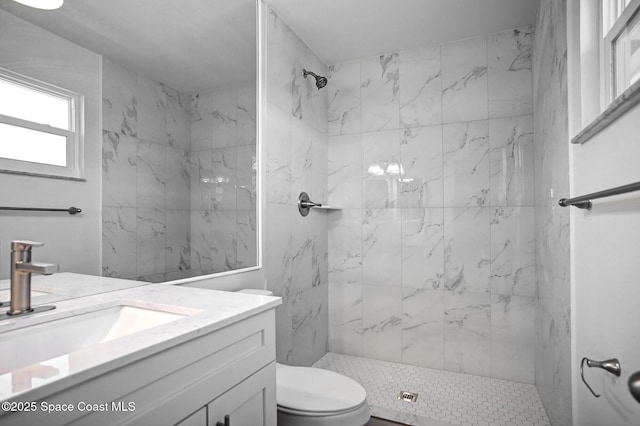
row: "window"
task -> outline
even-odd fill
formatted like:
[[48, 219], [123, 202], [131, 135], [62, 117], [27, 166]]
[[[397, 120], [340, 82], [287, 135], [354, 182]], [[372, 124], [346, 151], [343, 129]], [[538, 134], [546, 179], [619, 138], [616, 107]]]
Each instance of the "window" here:
[[640, 12], [640, 0], [602, 0], [603, 48], [604, 80], [606, 101], [610, 102], [619, 96], [635, 82], [640, 79]]
[[83, 96], [0, 68], [0, 171], [12, 173], [24, 173], [66, 178], [82, 178], [82, 162]]

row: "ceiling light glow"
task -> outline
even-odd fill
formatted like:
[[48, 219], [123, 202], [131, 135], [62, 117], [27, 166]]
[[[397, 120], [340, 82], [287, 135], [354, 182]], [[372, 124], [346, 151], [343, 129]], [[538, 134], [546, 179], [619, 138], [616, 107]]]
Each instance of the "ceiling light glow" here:
[[65, 0], [13, 0], [24, 5], [35, 8], [39, 9], [48, 10], [52, 10], [60, 8], [63, 4]]

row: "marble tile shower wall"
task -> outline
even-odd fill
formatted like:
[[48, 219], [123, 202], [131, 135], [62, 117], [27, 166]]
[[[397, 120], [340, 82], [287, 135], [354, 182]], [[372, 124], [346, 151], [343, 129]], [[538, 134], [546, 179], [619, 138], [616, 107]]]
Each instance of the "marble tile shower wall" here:
[[103, 57], [103, 197], [103, 275], [152, 281], [180, 278], [189, 267], [190, 185], [189, 170], [190, 129], [191, 125], [190, 110], [191, 97], [152, 80]]
[[214, 92], [186, 95], [104, 58], [103, 68], [103, 275], [157, 282], [228, 270], [256, 264], [255, 171], [255, 87], [251, 85]]
[[343, 210], [329, 213], [329, 349], [333, 352], [530, 383], [534, 382], [534, 323], [536, 288], [535, 260], [532, 89], [532, 30], [527, 28], [343, 63], [329, 66], [329, 131], [328, 202]]
[[257, 265], [256, 188], [256, 149], [255, 84], [193, 95], [191, 107], [192, 116], [190, 162], [191, 192], [191, 210], [190, 264], [193, 274], [213, 273]]
[[570, 246], [570, 211], [557, 205], [557, 199], [570, 192], [569, 159], [567, 75], [567, 30], [566, 1], [543, 0], [539, 6], [536, 27], [534, 61], [534, 98], [535, 122], [536, 228], [538, 289], [539, 295], [536, 310], [536, 385], [552, 425], [572, 425], [571, 358]]
[[310, 366], [326, 353], [328, 336], [327, 215], [321, 211], [313, 211], [306, 217], [301, 217], [297, 210], [298, 195], [305, 190], [314, 201], [322, 202], [326, 200], [327, 188], [327, 91], [316, 89], [313, 78], [303, 79], [303, 67], [326, 76], [326, 67], [276, 13], [269, 7], [267, 19], [266, 92], [265, 167], [266, 181], [264, 186], [266, 199], [265, 224], [265, 265], [268, 288], [283, 299], [283, 304], [276, 309], [277, 360], [289, 364]]

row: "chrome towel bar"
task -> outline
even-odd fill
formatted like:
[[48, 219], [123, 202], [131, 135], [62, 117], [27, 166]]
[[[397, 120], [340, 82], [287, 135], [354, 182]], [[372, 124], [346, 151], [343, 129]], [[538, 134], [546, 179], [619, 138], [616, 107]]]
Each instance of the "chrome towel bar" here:
[[58, 212], [66, 212], [70, 214], [70, 215], [74, 215], [82, 212], [81, 208], [71, 207], [67, 209], [43, 208], [19, 207], [14, 207], [0, 206], [0, 210], [17, 211], [35, 211]]
[[617, 187], [572, 198], [563, 198], [558, 201], [558, 204], [563, 207], [572, 206], [582, 209], [590, 210], [592, 206], [592, 200], [595, 199], [613, 196], [636, 191], [640, 191], [640, 181], [637, 182]]

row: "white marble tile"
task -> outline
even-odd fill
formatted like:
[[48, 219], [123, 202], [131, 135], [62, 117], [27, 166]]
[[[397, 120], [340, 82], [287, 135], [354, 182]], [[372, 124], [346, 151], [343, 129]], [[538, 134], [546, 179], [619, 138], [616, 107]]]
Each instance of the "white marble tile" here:
[[292, 324], [293, 318], [291, 297], [287, 296], [282, 299], [283, 303], [276, 308], [276, 361], [287, 365], [291, 365], [293, 361], [293, 335]]
[[362, 135], [362, 208], [392, 208], [399, 207], [400, 199], [400, 179], [402, 171], [400, 157], [400, 139], [398, 129], [378, 132], [366, 133]]
[[328, 315], [329, 303], [328, 286], [325, 282], [325, 284], [313, 287], [311, 292], [312, 308], [312, 325], [313, 329], [312, 354], [311, 358], [305, 360], [305, 365], [311, 365], [317, 361], [328, 352]]
[[438, 290], [428, 290], [421, 288], [402, 287], [402, 363], [437, 369], [444, 369], [444, 291]]
[[[292, 233], [291, 244], [291, 265], [292, 287], [292, 293], [298, 293], [312, 289], [313, 277], [312, 261], [313, 257], [313, 234], [310, 230], [312, 217], [303, 217], [294, 211], [293, 215], [288, 226]], [[292, 210], [296, 209], [291, 206]]]
[[536, 341], [536, 385], [552, 425], [572, 425], [571, 363], [573, 358], [571, 353], [570, 254], [569, 209], [557, 206], [557, 199], [570, 191], [570, 176], [567, 172], [569, 161], [569, 151], [565, 142], [568, 129], [567, 38], [556, 36], [567, 32], [566, 2], [542, 0], [538, 12], [532, 65], [535, 91], [533, 97], [535, 154], [536, 220], [536, 251], [538, 291]]
[[191, 126], [190, 130], [191, 134], [191, 151], [199, 151], [212, 148], [213, 144], [212, 140], [213, 136], [213, 119], [212, 115], [213, 101], [213, 92], [206, 92], [204, 93], [198, 93], [192, 96], [191, 101]]
[[432, 289], [442, 289], [444, 278], [444, 225], [443, 208], [429, 208], [427, 209], [402, 209], [402, 286], [411, 288]]
[[445, 326], [445, 370], [486, 376], [490, 376], [491, 358], [491, 302], [489, 293], [466, 292], [462, 294], [451, 292], [445, 292], [445, 312], [444, 316]]
[[523, 296], [536, 296], [535, 217], [534, 207], [497, 207], [492, 210], [491, 226], [490, 230], [491, 236], [491, 257], [490, 276], [492, 293], [503, 294], [511, 294]]
[[250, 210], [237, 210], [237, 234], [236, 238], [237, 250], [237, 264], [238, 268], [252, 267], [257, 265], [257, 247], [258, 241], [257, 236], [256, 209], [252, 209]]
[[137, 143], [135, 138], [126, 136], [110, 131], [103, 131], [102, 158], [102, 205], [116, 207], [136, 207], [136, 185]]
[[[292, 120], [292, 142], [290, 155], [291, 173], [291, 199], [297, 201], [300, 193], [304, 191], [308, 193], [312, 200], [321, 203], [325, 202], [320, 197], [323, 195], [313, 193], [312, 189], [313, 177], [313, 169], [319, 165], [313, 163], [313, 145], [319, 143], [323, 136], [319, 134], [311, 127], [299, 120]], [[327, 136], [324, 136], [325, 141]]]
[[137, 149], [136, 169], [137, 177], [137, 199], [136, 204], [138, 208], [164, 208], [165, 204], [166, 182], [166, 146], [157, 143], [139, 142]]
[[532, 86], [533, 82], [532, 71], [533, 32], [531, 28], [525, 28], [506, 31], [488, 36], [488, 85], [489, 117], [503, 117], [528, 114], [532, 114]]
[[103, 129], [127, 136], [137, 136], [138, 116], [137, 83], [137, 74], [134, 72], [108, 59], [103, 57], [103, 66], [102, 70], [103, 74], [103, 108], [102, 113], [103, 125]]
[[491, 377], [523, 383], [535, 383], [535, 297], [492, 294], [491, 307]]
[[212, 220], [210, 211], [204, 210], [191, 210], [190, 233], [190, 261], [191, 269], [199, 271], [203, 274], [208, 274], [212, 273], [214, 269], [213, 264], [213, 249], [214, 251], [212, 236]]
[[361, 129], [361, 110], [360, 83], [361, 71], [360, 60], [356, 60], [328, 66], [328, 75], [329, 83], [326, 89], [328, 92], [328, 131], [329, 135], [336, 135], [360, 133]]
[[411, 127], [442, 124], [442, 87], [441, 58], [439, 46], [433, 46], [401, 51], [399, 55], [400, 89], [399, 93], [400, 109], [400, 123], [402, 127]]
[[471, 291], [476, 292], [488, 292], [490, 287], [490, 250], [491, 246], [490, 235], [490, 208], [469, 207], [471, 208], [444, 208], [444, 215], [444, 272], [445, 276], [444, 285], [446, 290], [461, 292]]
[[450, 123], [484, 119], [488, 118], [487, 59], [487, 38], [483, 36], [464, 40], [441, 46], [442, 70], [442, 111], [444, 123]]
[[211, 210], [213, 207], [213, 191], [215, 184], [214, 176], [212, 168], [213, 167], [212, 156], [212, 149], [201, 151], [194, 151], [190, 153], [190, 200], [191, 210], [195, 211], [200, 210]]
[[361, 60], [361, 101], [362, 131], [367, 132], [399, 128], [399, 71], [398, 54], [394, 53], [367, 58]]
[[303, 69], [306, 69], [326, 78], [327, 74], [327, 67], [316, 55], [301, 42], [300, 53], [296, 63], [293, 88], [294, 92], [294, 108], [298, 107], [294, 112], [294, 116], [307, 126], [326, 135], [327, 133], [328, 113], [327, 109], [328, 95], [326, 88], [318, 89], [316, 85], [316, 80], [309, 75], [304, 79]]
[[292, 278], [291, 269], [292, 232], [285, 232], [282, 230], [290, 230], [291, 226], [293, 214], [297, 214], [292, 206], [286, 205], [267, 203], [264, 215], [264, 220], [267, 225], [264, 229], [265, 249], [263, 253], [267, 284], [267, 289], [273, 291], [275, 296], [287, 297], [291, 291], [291, 282]]
[[137, 137], [143, 141], [166, 145], [169, 145], [169, 136], [167, 132], [167, 117], [169, 105], [168, 102], [169, 95], [166, 86], [145, 76], [138, 74], [137, 82], [138, 102], [138, 128]]
[[232, 148], [213, 149], [211, 152], [211, 159], [212, 163], [211, 167], [213, 180], [210, 184], [212, 188], [212, 206], [214, 210], [235, 210], [237, 198], [236, 194], [237, 178], [237, 148], [231, 147]]
[[256, 109], [257, 107], [256, 99], [257, 93], [255, 83], [251, 83], [242, 86], [237, 89], [237, 133], [236, 138], [238, 146], [250, 145], [256, 147], [257, 131]]
[[190, 150], [191, 142], [191, 115], [190, 110], [191, 96], [174, 89], [171, 89], [165, 86], [164, 88], [167, 99], [167, 109], [165, 117], [167, 138], [169, 146], [186, 151]]
[[401, 169], [404, 173], [401, 178], [401, 204], [402, 208], [413, 207], [443, 207], [443, 161], [442, 126], [438, 126], [418, 127], [401, 130], [400, 152], [401, 160]]
[[328, 256], [328, 215], [322, 214], [314, 214], [310, 219], [309, 234], [312, 241], [312, 287], [325, 286], [329, 283], [328, 272], [329, 267]]
[[292, 141], [292, 133], [291, 116], [274, 104], [268, 103], [267, 107], [268, 113], [266, 119], [266, 127], [265, 134], [266, 145], [265, 172], [268, 185], [265, 185], [266, 199], [267, 203], [279, 203], [284, 204], [290, 202], [292, 193], [291, 187], [292, 171], [291, 157]]
[[130, 278], [135, 277], [137, 273], [136, 220], [136, 209], [128, 207], [124, 208], [112, 207], [104, 206], [102, 214], [102, 273], [104, 276], [121, 278]]
[[212, 146], [215, 148], [222, 148], [236, 146], [237, 126], [237, 91], [233, 88], [219, 91], [214, 91], [212, 95], [212, 108], [211, 112], [212, 122]]
[[191, 178], [190, 174], [191, 170], [190, 157], [190, 152], [180, 148], [166, 147], [166, 168], [165, 172], [166, 178], [165, 194], [166, 206], [169, 209], [174, 209], [185, 210], [189, 209], [191, 199]]
[[402, 259], [401, 254], [401, 209], [369, 209], [363, 211], [362, 226], [362, 282], [364, 286], [386, 286], [397, 287], [401, 286]]
[[284, 298], [286, 306], [277, 319], [277, 357], [282, 363], [310, 365], [326, 351], [328, 335], [328, 252], [327, 212], [315, 211], [303, 219], [296, 210], [295, 204], [300, 191], [308, 192], [314, 201], [325, 203], [327, 194], [327, 88], [318, 91], [313, 78], [303, 78], [302, 68], [326, 75], [326, 67], [293, 31], [277, 15], [273, 10], [269, 8], [267, 22], [266, 92], [267, 102], [266, 126], [264, 137], [266, 154], [264, 158], [266, 211], [265, 216], [265, 266], [268, 288]]
[[489, 120], [490, 152], [490, 167], [491, 171], [490, 192], [491, 205], [497, 206], [502, 205], [534, 205], [534, 161], [533, 116], [528, 116], [511, 117]]
[[479, 206], [488, 205], [490, 188], [489, 135], [488, 121], [475, 121], [443, 125], [444, 177], [444, 205], [448, 207]]
[[402, 342], [402, 295], [400, 287], [394, 287], [371, 285], [362, 286], [363, 308], [363, 356], [387, 361], [400, 362], [402, 354], [401, 348]]
[[314, 130], [312, 139], [311, 160], [311, 168], [309, 174], [309, 184], [310, 192], [324, 205], [328, 205], [328, 158], [329, 154], [328, 141], [328, 135], [324, 132]]
[[222, 210], [220, 211], [211, 211], [211, 228], [212, 250], [213, 272], [221, 272], [236, 269], [237, 259], [237, 235], [236, 210]]
[[328, 266], [329, 282], [335, 284], [362, 284], [362, 211], [359, 209], [347, 209], [330, 214], [328, 221]]
[[309, 362], [313, 357], [314, 337], [312, 295], [312, 288], [307, 289], [307, 290], [293, 294], [292, 299], [292, 364], [297, 365], [306, 366], [313, 363], [313, 361]]
[[351, 355], [362, 356], [363, 346], [363, 330], [362, 319], [363, 312], [362, 285], [355, 284], [329, 283], [329, 351]]
[[255, 210], [257, 198], [257, 162], [255, 145], [237, 146], [237, 164], [236, 168], [237, 182], [236, 194], [237, 198], [237, 209]]
[[166, 219], [164, 210], [160, 209], [142, 208], [138, 207], [136, 211], [137, 219], [136, 228], [137, 242], [136, 246], [137, 270], [137, 275], [142, 276], [163, 273], [166, 271], [165, 243], [166, 229]]
[[266, 41], [267, 59], [265, 64], [267, 80], [266, 91], [267, 101], [277, 105], [291, 117], [294, 109], [293, 78], [296, 71], [295, 65], [297, 60], [298, 46], [303, 43], [299, 38], [277, 14], [273, 9], [269, 7], [267, 18], [267, 34]]
[[362, 134], [354, 134], [352, 135], [346, 135], [330, 136], [328, 140], [328, 197], [327, 201], [330, 206], [344, 209], [347, 208], [361, 208], [362, 204], [362, 163], [360, 160], [362, 157]]
[[190, 270], [190, 256], [191, 252], [190, 243], [190, 210], [185, 210], [169, 209], [165, 211], [166, 217], [166, 231], [165, 240], [166, 262], [166, 272], [185, 271]]

